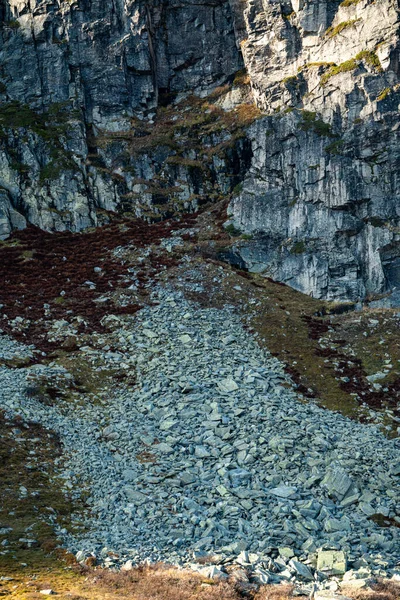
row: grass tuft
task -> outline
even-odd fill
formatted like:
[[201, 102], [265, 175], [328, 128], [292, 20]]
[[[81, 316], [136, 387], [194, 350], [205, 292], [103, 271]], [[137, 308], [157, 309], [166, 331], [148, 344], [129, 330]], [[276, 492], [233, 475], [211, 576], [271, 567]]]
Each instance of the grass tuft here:
[[325, 33], [325, 36], [330, 39], [338, 35], [343, 31], [351, 27], [353, 27], [356, 22], [360, 21], [360, 19], [353, 19], [346, 21], [342, 22], [335, 26], [332, 26], [327, 29]]
[[322, 120], [317, 118], [317, 114], [314, 112], [304, 110], [300, 112], [302, 113], [302, 120], [299, 124], [299, 128], [304, 131], [311, 131], [315, 132], [318, 136], [334, 137], [330, 124], [326, 123]]
[[347, 7], [355, 5], [361, 2], [361, 0], [343, 0], [343, 1], [340, 5], [340, 7]]
[[390, 95], [391, 91], [391, 90], [388, 86], [381, 91], [376, 100], [379, 102], [384, 100]]

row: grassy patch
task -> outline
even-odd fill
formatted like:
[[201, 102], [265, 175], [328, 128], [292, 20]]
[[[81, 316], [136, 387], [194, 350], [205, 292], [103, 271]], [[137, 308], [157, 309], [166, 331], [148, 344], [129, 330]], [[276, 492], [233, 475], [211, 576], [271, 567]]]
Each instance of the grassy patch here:
[[39, 179], [40, 183], [43, 184], [47, 181], [52, 181], [58, 179], [63, 171], [70, 171], [76, 169], [77, 167], [76, 163], [70, 157], [62, 155], [56, 159], [52, 159], [51, 161], [41, 168]]
[[330, 69], [322, 75], [320, 81], [320, 85], [324, 85], [333, 77], [341, 73], [349, 72], [353, 71], [357, 68], [359, 63], [356, 59], [351, 59], [338, 65], [328, 68]]
[[16, 20], [10, 20], [6, 22], [5, 21], [5, 26], [13, 30], [18, 30], [21, 26], [20, 22], [19, 21], [15, 19]]
[[375, 51], [369, 50], [364, 50], [357, 54], [355, 58], [356, 58], [356, 60], [367, 62], [366, 63], [374, 68], [378, 71], [382, 71], [382, 67], [379, 58], [376, 53]]
[[225, 231], [232, 237], [238, 237], [242, 234], [241, 230], [237, 228], [232, 224], [232, 223], [225, 227]]
[[327, 154], [334, 155], [340, 155], [344, 145], [344, 141], [340, 139], [332, 142], [332, 143], [325, 147], [325, 151]]
[[306, 245], [304, 241], [297, 241], [291, 246], [290, 251], [290, 253], [295, 255], [299, 255], [305, 253], [306, 249]]
[[385, 224], [385, 220], [379, 217], [373, 216], [366, 218], [365, 221], [366, 222], [370, 224], [374, 227], [383, 227]]
[[167, 163], [169, 164], [180, 165], [188, 168], [197, 169], [204, 169], [204, 165], [201, 161], [193, 159], [188, 158], [180, 155], [174, 155], [167, 158]]
[[242, 87], [250, 85], [250, 78], [246, 69], [241, 69], [241, 70], [237, 72], [233, 81], [233, 86], [236, 87]]
[[[69, 127], [68, 123], [70, 119], [77, 116], [68, 103], [54, 103], [47, 112], [39, 113], [28, 106], [16, 101], [0, 104], [0, 137], [4, 137], [9, 129], [17, 133], [21, 129], [27, 130], [38, 136], [46, 145], [49, 151], [50, 161], [42, 166], [39, 180], [42, 185], [46, 180], [57, 179], [63, 170], [77, 170], [77, 165], [72, 159], [72, 154], [64, 148], [63, 139], [68, 135]], [[12, 167], [20, 174], [27, 174], [29, 170], [11, 150], [10, 153], [13, 159]]]
[[343, 31], [349, 28], [354, 26], [360, 19], [353, 19], [351, 20], [345, 21], [340, 23], [335, 26], [332, 26], [327, 29], [325, 33], [325, 37], [332, 38], [338, 35]]
[[15, 129], [25, 128], [32, 131], [47, 141], [51, 141], [67, 133], [68, 129], [67, 124], [71, 114], [68, 109], [69, 104], [63, 103], [57, 103], [50, 107], [47, 113], [38, 113], [28, 106], [17, 101], [0, 104], [0, 127]]
[[362, 1], [360, 0], [343, 0], [343, 1], [340, 5], [340, 7], [347, 7], [351, 6], [356, 5]]
[[297, 82], [298, 77], [295, 75], [291, 76], [289, 76], [284, 78], [282, 81], [283, 84], [293, 84]]
[[341, 73], [354, 71], [358, 67], [360, 62], [363, 61], [373, 68], [378, 72], [382, 71], [381, 64], [378, 57], [374, 51], [366, 50], [359, 53], [353, 58], [338, 65], [332, 65], [321, 77], [320, 81], [321, 85], [325, 85], [331, 78]]
[[312, 131], [320, 136], [335, 137], [331, 129], [331, 125], [318, 118], [316, 113], [309, 111], [303, 110], [301, 112], [302, 120], [298, 126], [301, 130], [306, 131]]
[[0, 536], [0, 541], [8, 540], [6, 544], [0, 546], [0, 554], [1, 574], [13, 575], [21, 572], [22, 564], [27, 572], [54, 567], [62, 567], [54, 552], [59, 546], [51, 523], [56, 522], [60, 525], [68, 527], [74, 507], [61, 491], [59, 483], [55, 484], [51, 479], [54, 472], [54, 459], [61, 455], [61, 447], [57, 437], [37, 424], [25, 423], [18, 419], [8, 422], [0, 412], [0, 478], [2, 485], [0, 508], [0, 525], [8, 531]]
[[88, 361], [86, 357], [82, 357], [79, 352], [66, 352], [61, 350], [56, 353], [58, 354], [57, 363], [66, 368], [73, 377], [73, 384], [70, 389], [66, 390], [68, 397], [75, 400], [82, 399], [82, 394], [89, 397], [96, 402], [97, 395], [104, 390], [115, 388], [115, 382], [113, 379], [114, 372], [109, 369], [96, 370]]
[[381, 91], [376, 100], [379, 102], [384, 100], [390, 95], [391, 91], [391, 90], [388, 86]]
[[240, 183], [234, 187], [233, 192], [232, 190], [233, 195], [239, 195], [243, 190], [243, 183]]

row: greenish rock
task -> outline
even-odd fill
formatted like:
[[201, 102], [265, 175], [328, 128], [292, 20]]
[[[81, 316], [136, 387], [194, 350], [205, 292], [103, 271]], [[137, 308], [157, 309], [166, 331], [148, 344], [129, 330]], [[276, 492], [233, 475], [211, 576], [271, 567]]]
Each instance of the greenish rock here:
[[346, 572], [347, 566], [347, 561], [345, 553], [342, 551], [327, 550], [323, 550], [318, 553], [317, 564], [317, 571], [326, 571], [332, 574], [337, 575], [342, 575]]
[[294, 552], [293, 552], [292, 548], [288, 547], [279, 547], [278, 550], [281, 557], [285, 558], [290, 559], [295, 556]]

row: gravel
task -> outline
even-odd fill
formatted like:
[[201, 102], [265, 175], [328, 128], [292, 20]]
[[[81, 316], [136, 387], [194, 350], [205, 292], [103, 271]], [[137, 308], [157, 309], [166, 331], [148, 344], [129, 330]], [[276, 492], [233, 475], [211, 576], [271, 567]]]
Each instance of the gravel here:
[[[370, 517], [379, 514], [400, 525], [399, 475], [400, 439], [386, 439], [375, 426], [362, 424], [321, 408], [299, 396], [280, 362], [258, 346], [229, 306], [222, 309], [203, 309], [185, 300], [180, 292], [160, 287], [153, 295], [154, 304], [133, 317], [111, 318], [120, 347], [101, 354], [110, 362], [136, 374], [136, 384], [111, 390], [104, 402], [46, 406], [26, 392], [32, 369], [0, 367], [0, 406], [11, 417], [20, 414], [25, 420], [38, 422], [59, 434], [65, 451], [59, 463], [59, 482], [70, 495], [77, 497], [86, 491], [88, 511], [76, 518], [84, 522], [85, 530], [79, 533], [63, 530], [57, 531], [65, 546], [81, 558], [94, 554], [104, 565], [126, 565], [161, 560], [176, 564], [191, 564], [204, 554], [218, 554], [220, 565], [234, 559], [258, 569], [260, 581], [310, 580], [318, 552], [338, 552], [356, 566], [364, 563], [377, 572], [394, 573], [400, 552], [399, 527], [379, 527]], [[15, 343], [4, 335], [0, 336], [0, 357], [12, 354]], [[98, 352], [86, 346], [82, 352], [90, 364]], [[42, 367], [53, 380], [56, 367]]]

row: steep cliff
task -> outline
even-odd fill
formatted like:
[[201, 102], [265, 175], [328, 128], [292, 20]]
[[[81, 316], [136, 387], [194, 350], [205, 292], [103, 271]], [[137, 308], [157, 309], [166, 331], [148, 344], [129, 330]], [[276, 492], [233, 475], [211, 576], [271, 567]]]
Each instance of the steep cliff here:
[[400, 143], [398, 139], [399, 73], [399, 8], [396, 0], [163, 0], [71, 0], [3, 0], [0, 6], [0, 234], [4, 239], [13, 228], [24, 227], [27, 221], [49, 230], [80, 230], [106, 221], [108, 211], [119, 211], [155, 220], [180, 211], [192, 211], [205, 202], [228, 198], [231, 224], [252, 239], [242, 240], [236, 251], [242, 264], [317, 297], [352, 300], [386, 292], [400, 284], [400, 212], [397, 185], [400, 160]]
[[[117, 132], [125, 132], [130, 139], [149, 136], [156, 108], [168, 103], [180, 93], [207, 93], [236, 73], [244, 65], [236, 44], [230, 7], [227, 1], [212, 0], [199, 4], [193, 0], [177, 1], [116, 0], [109, 2], [84, 0], [74, 1], [37, 1], [3, 0], [1, 7], [0, 94], [0, 123], [1, 199], [0, 234], [5, 237], [13, 227], [23, 227], [26, 220], [46, 229], [81, 229], [101, 222], [101, 210], [117, 210], [131, 192], [136, 200], [132, 173], [136, 163], [123, 144], [108, 157], [106, 140]], [[144, 180], [153, 180], [164, 153], [162, 139], [150, 145], [155, 159], [138, 160], [139, 180], [147, 169]], [[190, 172], [185, 174], [190, 190], [186, 197], [201, 191]], [[138, 213], [134, 201], [130, 208]], [[103, 150], [98, 150], [100, 136]]]
[[240, 253], [250, 268], [263, 272], [315, 296], [333, 299], [355, 299], [386, 291], [400, 284], [399, 216], [400, 210], [398, 185], [400, 158], [398, 133], [399, 81], [398, 3], [390, 0], [296, 1], [249, 0], [245, 13], [248, 36], [242, 46], [256, 101], [270, 116], [253, 126], [250, 133], [254, 158], [241, 193], [232, 201], [230, 209], [235, 226], [257, 238]]

